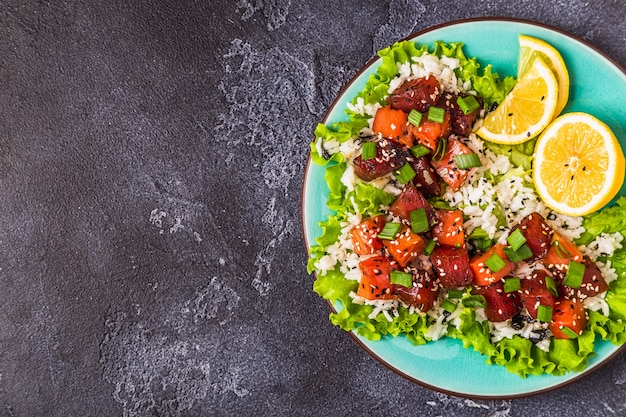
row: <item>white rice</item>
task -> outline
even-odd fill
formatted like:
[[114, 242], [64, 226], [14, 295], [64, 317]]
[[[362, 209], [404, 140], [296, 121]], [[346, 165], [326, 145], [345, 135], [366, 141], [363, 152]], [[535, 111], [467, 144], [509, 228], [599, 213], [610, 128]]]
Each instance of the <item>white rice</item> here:
[[362, 116], [368, 115], [372, 118], [374, 117], [378, 109], [383, 106], [379, 103], [366, 103], [362, 97], [358, 97], [355, 104], [349, 102], [345, 104], [349, 110]]
[[592, 260], [596, 260], [601, 257], [605, 256], [609, 257], [613, 256], [615, 250], [623, 248], [621, 243], [624, 239], [624, 237], [619, 231], [611, 234], [603, 233], [596, 237], [589, 245], [585, 246], [584, 245], [580, 248], [583, 254], [589, 256]]
[[440, 305], [445, 296], [445, 292], [442, 292], [439, 298], [432, 308], [426, 313], [433, 321], [428, 328], [425, 337], [434, 341], [439, 339], [447, 334], [449, 326], [449, 324], [458, 328], [461, 324], [460, 315], [463, 309], [462, 304], [458, 302], [454, 312], [449, 313], [443, 309]]
[[537, 321], [525, 322], [525, 325], [521, 329], [517, 330], [511, 327], [510, 320], [499, 322], [491, 322], [489, 323], [491, 335], [492, 335], [491, 340], [494, 344], [506, 338], [509, 339], [516, 335], [528, 339], [530, 338], [532, 333], [535, 333], [540, 331], [544, 331], [548, 329], [548, 324]]
[[604, 298], [604, 294], [596, 296], [592, 297], [589, 297], [583, 300], [583, 304], [584, 308], [593, 311], [599, 311], [605, 316], [609, 316], [609, 307], [607, 303]]

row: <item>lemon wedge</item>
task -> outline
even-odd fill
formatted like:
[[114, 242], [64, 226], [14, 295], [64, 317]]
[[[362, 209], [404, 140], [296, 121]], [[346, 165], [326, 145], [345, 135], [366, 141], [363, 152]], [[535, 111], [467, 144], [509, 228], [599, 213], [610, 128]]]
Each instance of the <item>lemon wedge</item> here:
[[486, 115], [481, 126], [476, 133], [484, 139], [492, 142], [511, 145], [525, 142], [540, 134], [552, 120], [555, 113], [558, 99], [558, 82], [551, 69], [540, 57], [536, 57], [530, 66], [519, 79], [514, 87], [496, 109]]
[[605, 123], [586, 113], [576, 112], [565, 114], [554, 120], [538, 138], [535, 149], [533, 167], [533, 181], [537, 192], [547, 206], [560, 213], [573, 216], [580, 216], [591, 213], [603, 207], [618, 193], [623, 183], [625, 171], [625, 160], [623, 152], [615, 135]]
[[543, 40], [525, 35], [519, 35], [520, 52], [518, 64], [518, 78], [520, 78], [530, 67], [537, 56], [543, 59], [553, 72], [558, 82], [558, 97], [555, 115], [560, 114], [568, 101], [570, 82], [568, 70], [560, 53], [551, 45]]

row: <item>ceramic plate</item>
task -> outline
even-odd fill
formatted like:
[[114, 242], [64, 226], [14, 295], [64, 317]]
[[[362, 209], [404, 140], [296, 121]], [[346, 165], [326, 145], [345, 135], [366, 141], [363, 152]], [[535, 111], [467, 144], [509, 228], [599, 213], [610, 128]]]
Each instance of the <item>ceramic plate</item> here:
[[[593, 114], [612, 127], [622, 146], [626, 150], [626, 106], [624, 102], [626, 95], [626, 74], [622, 68], [598, 50], [581, 40], [555, 29], [525, 21], [501, 19], [480, 19], [455, 22], [431, 28], [406, 38], [420, 43], [432, 45], [434, 41], [463, 42], [466, 55], [477, 57], [481, 64], [490, 63], [501, 76], [516, 75], [519, 48], [518, 35], [524, 34], [544, 39], [560, 51], [570, 72], [571, 83], [570, 100], [564, 112], [583, 111]], [[417, 383], [435, 390], [456, 395], [477, 398], [510, 398], [531, 395], [557, 388], [578, 379], [601, 366], [617, 355], [622, 348], [601, 340], [596, 343], [596, 355], [590, 359], [588, 368], [583, 373], [573, 373], [563, 376], [530, 376], [524, 379], [507, 371], [504, 367], [486, 364], [485, 357], [474, 351], [463, 348], [458, 340], [446, 338], [419, 346], [412, 345], [405, 337], [385, 338], [379, 341], [370, 341], [351, 333], [352, 337], [370, 354], [395, 372]], [[324, 168], [308, 161], [304, 180], [302, 209], [304, 232], [308, 248], [321, 233], [318, 222], [325, 220], [330, 213], [325, 203], [328, 190], [324, 181]], [[366, 80], [378, 68], [379, 60], [374, 58], [347, 84], [329, 110], [322, 123], [329, 124], [348, 119], [345, 113], [346, 105], [365, 85]], [[626, 182], [619, 194], [626, 195]]]

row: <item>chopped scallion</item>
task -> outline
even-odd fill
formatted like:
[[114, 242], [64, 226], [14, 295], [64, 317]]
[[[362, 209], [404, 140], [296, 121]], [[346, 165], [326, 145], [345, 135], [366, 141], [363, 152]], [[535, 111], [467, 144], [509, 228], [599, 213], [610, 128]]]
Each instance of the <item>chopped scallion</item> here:
[[473, 308], [478, 307], [482, 308], [486, 308], [487, 305], [485, 297], [482, 295], [472, 295], [462, 299], [462, 303], [464, 307], [468, 307]]
[[581, 286], [585, 272], [585, 265], [581, 263], [574, 261], [570, 261], [565, 277], [562, 284], [574, 288], [578, 288]]
[[508, 259], [512, 262], [516, 262], [525, 260], [531, 258], [533, 255], [532, 251], [527, 244], [523, 244], [519, 249], [515, 251], [511, 246], [504, 247], [504, 252]]
[[362, 147], [362, 155], [361, 153], [362, 160], [366, 160], [375, 158], [377, 153], [377, 146], [375, 142], [365, 142]]
[[415, 171], [414, 170], [409, 163], [405, 163], [400, 169], [395, 172], [396, 178], [401, 184], [405, 184], [412, 180], [416, 175]]
[[572, 254], [564, 248], [558, 240], [554, 240], [552, 243], [558, 256], [565, 259], [568, 259], [572, 257]]
[[430, 241], [429, 241], [425, 248], [424, 253], [426, 256], [430, 256], [436, 246], [436, 241], [432, 240]]
[[461, 299], [465, 291], [456, 289], [450, 289], [452, 290], [448, 290], [447, 295], [448, 293], [448, 298], [455, 299]]
[[392, 222], [388, 222], [379, 233], [378, 236], [379, 239], [392, 240], [394, 240], [396, 235], [399, 231], [401, 227], [401, 223]]
[[467, 169], [482, 166], [482, 163], [478, 155], [474, 153], [467, 154], [460, 154], [453, 157], [459, 169]]
[[440, 303], [441, 308], [450, 313], [452, 313], [456, 310], [457, 304], [447, 299], [445, 299]]
[[492, 246], [493, 242], [489, 238], [486, 238], [482, 239], [478, 239], [472, 240], [472, 244], [474, 245], [475, 249], [481, 252], [485, 252], [486, 251]]
[[497, 253], [493, 253], [485, 262], [485, 264], [492, 272], [496, 273], [503, 269], [506, 265], [506, 263]]
[[468, 95], [466, 98], [460, 97], [457, 98], [457, 103], [463, 112], [466, 115], [472, 112], [480, 107], [480, 105], [473, 95]]
[[516, 252], [520, 247], [526, 243], [526, 239], [519, 228], [512, 233], [507, 237], [507, 241], [512, 249]]
[[415, 126], [419, 126], [423, 116], [422, 113], [421, 113], [414, 109], [412, 109], [408, 116], [408, 121]]
[[429, 226], [428, 219], [425, 208], [418, 208], [410, 212], [410, 216], [411, 226], [413, 233], [423, 233], [429, 230]]
[[431, 106], [428, 111], [428, 120], [431, 121], [438, 123], [443, 123], [445, 118], [445, 110], [442, 108]]
[[413, 278], [412, 274], [400, 271], [395, 270], [390, 273], [390, 283], [400, 285], [409, 288], [411, 288], [413, 284]]
[[553, 308], [549, 306], [541, 305], [540, 304], [537, 310], [537, 319], [542, 322], [550, 322], [552, 319], [553, 312]]
[[423, 145], [419, 144], [414, 146], [410, 149], [410, 150], [413, 156], [417, 158], [427, 155], [430, 153], [430, 149]]
[[560, 330], [561, 330], [561, 332], [565, 334], [568, 338], [573, 339], [578, 337], [578, 334], [567, 326], [563, 326]]
[[440, 138], [437, 142], [437, 146], [432, 158], [433, 161], [438, 162], [442, 160], [446, 152], [447, 144], [447, 139], [445, 138]]
[[558, 290], [556, 282], [549, 276], [546, 275], [545, 278], [546, 287], [553, 296], [558, 297]]
[[521, 287], [521, 282], [519, 278], [506, 278], [503, 283], [504, 289], [505, 292], [508, 293], [516, 291], [520, 289]]

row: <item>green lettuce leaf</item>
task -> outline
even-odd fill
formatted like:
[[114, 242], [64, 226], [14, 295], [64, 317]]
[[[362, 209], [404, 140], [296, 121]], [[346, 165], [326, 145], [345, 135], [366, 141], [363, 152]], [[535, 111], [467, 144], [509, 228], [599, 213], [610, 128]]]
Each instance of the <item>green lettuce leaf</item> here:
[[323, 155], [319, 155], [317, 143], [321, 141], [321, 144], [334, 140], [340, 143], [342, 143], [357, 135], [363, 128], [368, 126], [367, 120], [355, 120], [357, 121], [339, 122], [330, 127], [323, 124], [318, 124], [314, 132], [315, 140], [310, 143], [310, 153], [312, 161], [318, 165], [324, 166], [331, 162], [342, 162], [344, 158], [342, 152], [337, 152], [333, 154], [324, 153]]
[[471, 81], [472, 87], [485, 101], [488, 107], [495, 103], [500, 103], [508, 93], [514, 86], [517, 81], [512, 77], [506, 77], [503, 79], [496, 73], [492, 72], [492, 66], [488, 65], [482, 69], [482, 75], [480, 70], [481, 66], [478, 62], [476, 58], [467, 58], [462, 48], [464, 44], [461, 42], [454, 42], [447, 44], [443, 42], [437, 42], [433, 52], [438, 55], [443, 55], [459, 59], [461, 69], [457, 71], [457, 76], [466, 81]]
[[470, 308], [464, 308], [459, 317], [461, 321], [458, 329], [452, 327], [449, 331], [449, 336], [460, 339], [465, 348], [472, 348], [479, 353], [490, 357], [497, 354], [497, 349], [491, 342], [491, 338], [488, 321], [480, 322], [476, 320], [476, 314], [474, 310]]
[[585, 330], [582, 335], [575, 339], [553, 339], [551, 344], [549, 358], [556, 366], [552, 373], [555, 375], [563, 375], [573, 371], [578, 372], [582, 371], [588, 364], [588, 359], [595, 354], [593, 350], [595, 335], [592, 331]]
[[327, 202], [327, 206], [341, 215], [341, 213], [347, 210], [348, 206], [344, 194], [346, 189], [345, 185], [340, 181], [345, 171], [347, 166], [345, 162], [341, 162], [341, 163], [328, 166], [325, 171], [325, 178], [329, 191]]
[[507, 155], [512, 164], [517, 168], [522, 168], [524, 172], [531, 170], [531, 164], [535, 147], [536, 139], [532, 139], [524, 143], [515, 145], [510, 145], [498, 144], [487, 141], [484, 141], [485, 146], [497, 155]]
[[597, 237], [603, 233], [610, 233], [619, 232], [625, 235], [626, 231], [626, 196], [619, 197], [614, 206], [608, 207], [584, 217], [583, 226], [586, 230], [580, 238], [575, 241], [580, 245], [587, 245]]

